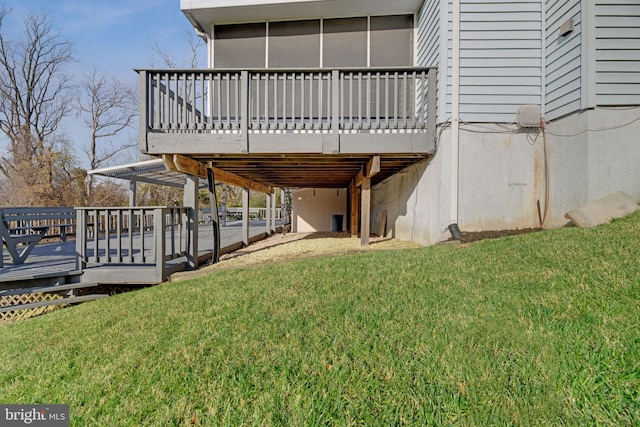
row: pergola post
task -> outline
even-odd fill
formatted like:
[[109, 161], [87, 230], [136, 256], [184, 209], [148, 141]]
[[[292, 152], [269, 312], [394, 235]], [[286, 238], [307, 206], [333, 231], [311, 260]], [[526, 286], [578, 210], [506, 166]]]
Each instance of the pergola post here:
[[136, 206], [137, 198], [137, 181], [132, 179], [129, 183], [129, 206], [131, 207]]

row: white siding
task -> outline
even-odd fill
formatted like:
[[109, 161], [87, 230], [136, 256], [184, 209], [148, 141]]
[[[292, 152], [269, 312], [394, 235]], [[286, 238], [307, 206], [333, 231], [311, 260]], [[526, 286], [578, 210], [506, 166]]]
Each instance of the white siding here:
[[596, 66], [596, 101], [598, 105], [640, 105], [640, 2], [636, 0], [596, 0], [595, 12], [596, 39], [595, 44]]
[[[583, 28], [581, 16], [581, 0], [547, 0], [546, 5], [546, 96], [545, 117], [550, 120], [580, 110], [581, 106], [582, 69], [583, 61], [581, 49]], [[575, 30], [566, 36], [560, 36], [560, 27], [571, 18], [574, 22]]]
[[542, 104], [542, 1], [532, 0], [461, 0], [460, 35], [460, 120], [470, 122], [513, 122], [519, 105], [527, 104]]

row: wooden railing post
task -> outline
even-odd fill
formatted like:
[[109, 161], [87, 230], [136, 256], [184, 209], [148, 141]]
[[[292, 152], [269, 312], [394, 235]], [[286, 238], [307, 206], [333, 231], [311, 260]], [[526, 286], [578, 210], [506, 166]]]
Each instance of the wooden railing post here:
[[86, 211], [81, 208], [77, 208], [76, 211], [76, 268], [78, 271], [82, 271], [86, 268], [87, 236], [88, 235], [87, 230]]
[[436, 83], [437, 77], [435, 68], [430, 68], [428, 72], [427, 83], [428, 84], [427, 91], [427, 126], [428, 144], [427, 151], [431, 152], [435, 150], [436, 120], [437, 120], [436, 113], [436, 104], [437, 100], [436, 87]]
[[250, 86], [250, 77], [248, 71], [245, 70], [241, 72], [240, 82], [241, 86], [241, 124], [240, 128], [242, 137], [242, 143], [243, 145], [241, 151], [244, 153], [248, 153], [248, 143], [249, 117], [249, 108]]
[[149, 111], [153, 111], [154, 105], [150, 105], [149, 88], [150, 90], [148, 79], [149, 73], [144, 70], [139, 70], [139, 97], [138, 95], [139, 102], [139, 150], [146, 153], [148, 151], [147, 134], [149, 131]]
[[340, 152], [339, 142], [340, 126], [340, 74], [339, 70], [332, 70], [330, 83], [331, 103], [330, 107], [331, 127], [331, 132], [323, 137], [323, 154], [335, 154]]
[[163, 281], [165, 278], [165, 274], [166, 260], [165, 262], [166, 240], [166, 226], [165, 213], [171, 212], [171, 208], [158, 208], [154, 210], [154, 241], [155, 253], [154, 255], [155, 259], [156, 277], [159, 281]]

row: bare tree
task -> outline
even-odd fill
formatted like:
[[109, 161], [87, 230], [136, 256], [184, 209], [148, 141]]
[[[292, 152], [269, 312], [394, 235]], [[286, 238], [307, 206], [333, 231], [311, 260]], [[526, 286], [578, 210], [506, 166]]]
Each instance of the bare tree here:
[[9, 12], [3, 6], [0, 10], [0, 131], [7, 137], [9, 145], [8, 153], [0, 158], [0, 173], [5, 177], [10, 195], [22, 190], [21, 195], [29, 197], [28, 204], [60, 203], [60, 193], [65, 184], [54, 181], [60, 176], [58, 168], [64, 167], [60, 160], [68, 161], [71, 154], [56, 132], [61, 122], [70, 112], [72, 107], [69, 77], [64, 72], [63, 67], [72, 61], [71, 46], [53, 29], [48, 15], [29, 14], [25, 19], [22, 37], [15, 37], [4, 28], [3, 24]]
[[172, 68], [183, 68], [196, 69], [202, 67], [202, 53], [203, 41], [199, 38], [191, 27], [182, 27], [180, 34], [185, 43], [186, 48], [182, 51], [186, 53], [181, 57], [176, 57], [174, 53], [166, 52], [160, 44], [156, 41], [150, 43], [151, 50], [154, 56], [151, 60], [151, 66], [157, 66], [156, 62], [158, 57], [161, 66]]
[[[94, 70], [86, 75], [82, 87], [83, 96], [79, 102], [79, 112], [85, 116], [85, 123], [91, 129], [90, 143], [87, 153], [89, 157], [89, 164], [91, 169], [95, 169], [103, 165], [122, 151], [135, 146], [135, 143], [115, 145], [112, 139], [120, 135], [128, 128], [132, 126], [137, 115], [137, 103], [135, 90], [116, 79], [107, 77]], [[94, 176], [89, 175], [86, 188], [87, 202], [90, 206], [93, 202]], [[99, 141], [103, 142], [99, 148]]]

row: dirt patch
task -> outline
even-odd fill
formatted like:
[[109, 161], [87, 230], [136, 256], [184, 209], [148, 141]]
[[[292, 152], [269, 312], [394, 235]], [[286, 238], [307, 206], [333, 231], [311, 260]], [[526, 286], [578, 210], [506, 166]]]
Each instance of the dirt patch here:
[[222, 269], [253, 267], [270, 263], [287, 261], [295, 259], [312, 258], [321, 256], [345, 254], [363, 251], [404, 249], [421, 247], [416, 243], [400, 241], [395, 239], [370, 237], [370, 245], [362, 247], [360, 238], [352, 238], [349, 233], [321, 232], [314, 233], [298, 233], [278, 234], [261, 241], [256, 242], [240, 250], [222, 256], [219, 263], [204, 267], [196, 271], [173, 274], [170, 281], [176, 281], [203, 276]]
[[481, 240], [498, 238], [517, 235], [524, 234], [541, 231], [541, 229], [537, 228], [530, 228], [526, 229], [505, 230], [495, 231], [471, 232], [461, 232], [462, 236], [461, 243], [470, 243], [475, 242]]

